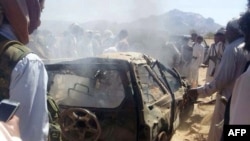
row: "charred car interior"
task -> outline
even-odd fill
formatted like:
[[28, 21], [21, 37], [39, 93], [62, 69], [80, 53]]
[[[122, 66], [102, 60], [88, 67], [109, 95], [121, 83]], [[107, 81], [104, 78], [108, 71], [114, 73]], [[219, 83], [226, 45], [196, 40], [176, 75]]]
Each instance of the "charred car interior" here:
[[180, 123], [181, 119], [193, 110], [193, 104], [184, 97], [187, 87], [187, 83], [180, 76], [177, 71], [164, 66], [156, 60], [142, 53], [128, 52], [118, 52], [116, 53], [107, 53], [100, 56], [67, 61], [49, 61], [45, 62], [47, 71], [49, 76], [48, 92], [53, 98], [59, 107], [60, 111], [59, 123], [61, 128], [64, 140], [71, 141], [149, 141], [167, 141], [171, 139], [171, 136]]

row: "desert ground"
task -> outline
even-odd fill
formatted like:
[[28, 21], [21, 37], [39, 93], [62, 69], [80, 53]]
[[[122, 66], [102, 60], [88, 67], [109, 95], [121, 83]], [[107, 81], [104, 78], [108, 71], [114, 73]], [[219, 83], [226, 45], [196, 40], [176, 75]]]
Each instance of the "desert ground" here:
[[[209, 129], [211, 119], [214, 107], [214, 104], [212, 103], [203, 104], [199, 103], [201, 104], [195, 104], [195, 106], [193, 114], [185, 121], [181, 123], [181, 124], [176, 131], [171, 140], [172, 141], [206, 141]], [[205, 83], [206, 71], [208, 69], [204, 68], [200, 68], [199, 75], [199, 84], [201, 84], [201, 85]], [[202, 99], [199, 99], [199, 101], [205, 101], [203, 102], [212, 101], [214, 98], [214, 96], [213, 96]]]

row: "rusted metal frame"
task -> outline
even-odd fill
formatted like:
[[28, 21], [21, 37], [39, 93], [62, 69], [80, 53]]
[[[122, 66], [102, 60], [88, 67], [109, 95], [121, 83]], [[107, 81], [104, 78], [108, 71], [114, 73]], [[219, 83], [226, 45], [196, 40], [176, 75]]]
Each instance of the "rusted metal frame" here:
[[138, 74], [138, 70], [137, 72], [136, 67], [138, 64], [131, 63], [129, 66], [130, 73], [131, 77], [132, 88], [134, 93], [135, 93], [134, 97], [135, 99], [135, 103], [138, 103], [134, 106], [136, 106], [137, 120], [137, 133], [136, 137], [138, 141], [139, 139], [138, 133], [140, 132], [140, 128], [138, 128], [142, 125], [145, 125], [144, 113], [142, 111], [144, 107], [142, 98], [142, 89], [141, 85], [140, 80], [137, 74]]
[[170, 124], [169, 128], [170, 130], [169, 129], [170, 133], [173, 129], [173, 126], [175, 114], [175, 105], [176, 101], [175, 100], [175, 96], [171, 89], [167, 80], [162, 70], [161, 65], [157, 60], [157, 67], [158, 67], [162, 77], [163, 77], [163, 79], [165, 82], [168, 88], [169, 88], [170, 94], [172, 98], [171, 107], [170, 121], [169, 125]]

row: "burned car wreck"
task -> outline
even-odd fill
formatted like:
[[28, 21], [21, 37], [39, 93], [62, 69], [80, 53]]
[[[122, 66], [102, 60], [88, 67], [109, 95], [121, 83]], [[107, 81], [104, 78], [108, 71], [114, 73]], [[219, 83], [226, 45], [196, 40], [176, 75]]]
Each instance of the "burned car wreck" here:
[[142, 53], [128, 52], [118, 52], [116, 53], [109, 53], [96, 57], [91, 57], [68, 61], [46, 62], [46, 67], [49, 77], [48, 92], [56, 102], [60, 109], [59, 123], [61, 128], [64, 140], [71, 141], [163, 141], [171, 140], [171, 136], [178, 126], [183, 118], [192, 112], [193, 108], [193, 104], [188, 98], [184, 98], [187, 87], [186, 83], [175, 70], [166, 67], [156, 60]]

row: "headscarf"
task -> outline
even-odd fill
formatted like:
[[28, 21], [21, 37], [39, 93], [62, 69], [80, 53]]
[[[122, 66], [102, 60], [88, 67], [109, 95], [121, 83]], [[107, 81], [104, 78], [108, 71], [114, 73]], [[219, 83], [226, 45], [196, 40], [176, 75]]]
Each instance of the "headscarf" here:
[[19, 41], [25, 44], [27, 44], [29, 41], [29, 34], [31, 34], [40, 24], [40, 19], [41, 7], [40, 2], [44, 2], [44, 0], [0, 0], [0, 4], [2, 11], [1, 15], [2, 14], [5, 16], [12, 28], [14, 33], [17, 37]]

